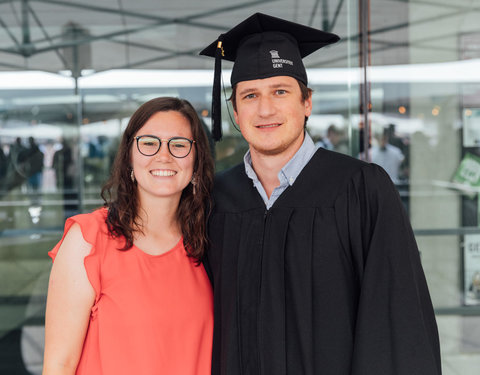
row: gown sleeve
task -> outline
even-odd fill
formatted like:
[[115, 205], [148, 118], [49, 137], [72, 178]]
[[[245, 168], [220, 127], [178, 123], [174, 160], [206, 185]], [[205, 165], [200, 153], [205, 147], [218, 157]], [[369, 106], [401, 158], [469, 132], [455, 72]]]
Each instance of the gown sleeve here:
[[384, 374], [410, 375], [415, 374], [428, 375], [441, 374], [439, 341], [434, 312], [421, 263], [420, 256], [409, 220], [394, 186], [384, 170], [374, 164], [367, 164], [351, 179], [345, 193], [336, 198], [337, 223], [345, 251], [350, 252], [357, 278], [359, 294], [351, 375]]
[[91, 284], [95, 291], [97, 301], [100, 295], [101, 288], [100, 269], [100, 259], [99, 248], [101, 248], [106, 237], [102, 230], [105, 225], [105, 210], [101, 209], [92, 213], [76, 215], [67, 219], [65, 223], [64, 233], [61, 239], [53, 249], [47, 254], [52, 258], [52, 262], [54, 262], [59, 249], [66, 235], [70, 229], [75, 223], [79, 224], [84, 240], [92, 246], [90, 253], [84, 259], [84, 264], [90, 284]]

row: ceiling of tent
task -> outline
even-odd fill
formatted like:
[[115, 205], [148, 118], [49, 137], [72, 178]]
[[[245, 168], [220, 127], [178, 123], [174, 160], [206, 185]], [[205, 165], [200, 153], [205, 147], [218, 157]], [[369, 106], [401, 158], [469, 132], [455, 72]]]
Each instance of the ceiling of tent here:
[[[103, 71], [113, 69], [212, 69], [212, 62], [209, 58], [198, 56], [198, 52], [224, 32], [255, 12], [261, 12], [336, 33], [341, 36], [340, 47], [327, 48], [328, 52], [313, 54], [305, 59], [307, 68], [358, 66], [359, 1], [355, 0], [103, 0], [0, 0], [0, 71], [38, 70], [56, 73], [65, 70], [78, 74], [83, 70]], [[455, 40], [472, 29], [477, 33], [472, 37], [478, 42], [478, 7], [472, 7], [472, 0], [458, 0], [454, 3], [448, 0], [370, 0], [370, 47], [373, 65], [401, 64], [410, 62], [409, 54], [417, 48], [422, 51], [431, 50], [438, 60], [451, 60], [457, 48]], [[470, 54], [466, 58], [479, 58], [478, 43], [473, 46], [470, 40], [465, 50]], [[416, 14], [412, 9], [422, 9], [421, 15]]]
[[[78, 74], [83, 70], [93, 70], [97, 72], [112, 69], [212, 69], [211, 59], [198, 56], [198, 52], [220, 34], [255, 12], [261, 12], [331, 31], [340, 35], [343, 42], [358, 35], [358, 30], [349, 31], [349, 22], [357, 24], [357, 16], [348, 16], [347, 1], [339, 0], [156, 0], [0, 0], [0, 71], [38, 70], [56, 73], [67, 70]], [[345, 48], [336, 48], [325, 54], [316, 54], [305, 63], [309, 67], [340, 66], [346, 61]], [[395, 0], [395, 7], [405, 8], [405, 3]]]

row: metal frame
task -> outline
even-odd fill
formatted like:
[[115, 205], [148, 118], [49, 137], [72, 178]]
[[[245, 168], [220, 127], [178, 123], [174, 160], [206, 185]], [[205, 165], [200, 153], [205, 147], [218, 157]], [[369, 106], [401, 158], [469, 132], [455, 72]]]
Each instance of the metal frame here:
[[[78, 2], [67, 2], [60, 0], [1, 0], [0, 4], [7, 3], [20, 3], [21, 8], [22, 42], [19, 41], [0, 16], [0, 26], [7, 32], [14, 45], [9, 48], [0, 48], [0, 52], [18, 55], [27, 58], [34, 55], [54, 51], [66, 69], [70, 68], [60, 52], [62, 48], [74, 47], [99, 41], [107, 40], [119, 43], [114, 38], [141, 32], [173, 24], [178, 24], [207, 29], [223, 31], [229, 27], [196, 20], [216, 14], [225, 13], [278, 0], [258, 0], [245, 2], [234, 5], [212, 9], [182, 17], [176, 18], [161, 17], [143, 13], [128, 11], [121, 9], [89, 5]], [[76, 40], [66, 42], [61, 40], [62, 35], [49, 35], [42, 24], [40, 19], [30, 4], [35, 2], [104, 13], [121, 15], [123, 17], [134, 17], [152, 22], [144, 26], [129, 28], [122, 27], [118, 31], [87, 37], [81, 37]], [[168, 51], [168, 55], [137, 62], [129, 63], [127, 67], [141, 65], [151, 62], [174, 58], [184, 55], [197, 56], [190, 50], [185, 51]], [[32, 17], [42, 31], [45, 39], [32, 41], [30, 34], [30, 17]], [[48, 41], [49, 47], [36, 48], [37, 43]], [[156, 50], [156, 46], [145, 46], [149, 49]], [[127, 41], [123, 44], [135, 45]]]

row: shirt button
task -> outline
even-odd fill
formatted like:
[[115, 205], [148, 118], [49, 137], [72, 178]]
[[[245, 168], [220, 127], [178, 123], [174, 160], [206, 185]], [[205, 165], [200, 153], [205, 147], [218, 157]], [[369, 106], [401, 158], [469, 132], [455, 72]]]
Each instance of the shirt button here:
[[293, 184], [294, 180], [293, 176], [292, 178], [291, 176], [289, 180], [290, 184]]

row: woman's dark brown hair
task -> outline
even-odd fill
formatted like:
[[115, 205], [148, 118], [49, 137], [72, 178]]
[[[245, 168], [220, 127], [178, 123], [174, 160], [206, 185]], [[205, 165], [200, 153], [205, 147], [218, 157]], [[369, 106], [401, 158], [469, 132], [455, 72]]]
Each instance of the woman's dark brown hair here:
[[206, 217], [208, 213], [210, 204], [210, 192], [213, 186], [214, 164], [205, 130], [195, 110], [189, 102], [182, 99], [170, 97], [160, 97], [149, 101], [138, 108], [131, 118], [121, 140], [113, 166], [110, 178], [102, 189], [101, 195], [105, 202], [104, 206], [108, 208], [107, 224], [110, 234], [115, 237], [123, 236], [127, 242], [122, 250], [126, 250], [132, 247], [135, 231], [142, 231], [142, 224], [138, 215], [139, 203], [136, 183], [131, 180], [131, 153], [135, 134], [141, 129], [151, 116], [158, 112], [174, 111], [180, 113], [190, 122], [193, 139], [195, 160], [194, 164], [195, 188], [195, 195], [191, 183], [183, 190], [177, 212], [177, 217], [180, 224], [184, 240], [184, 245], [188, 255], [194, 258], [199, 262], [202, 258], [207, 244], [206, 231]]

